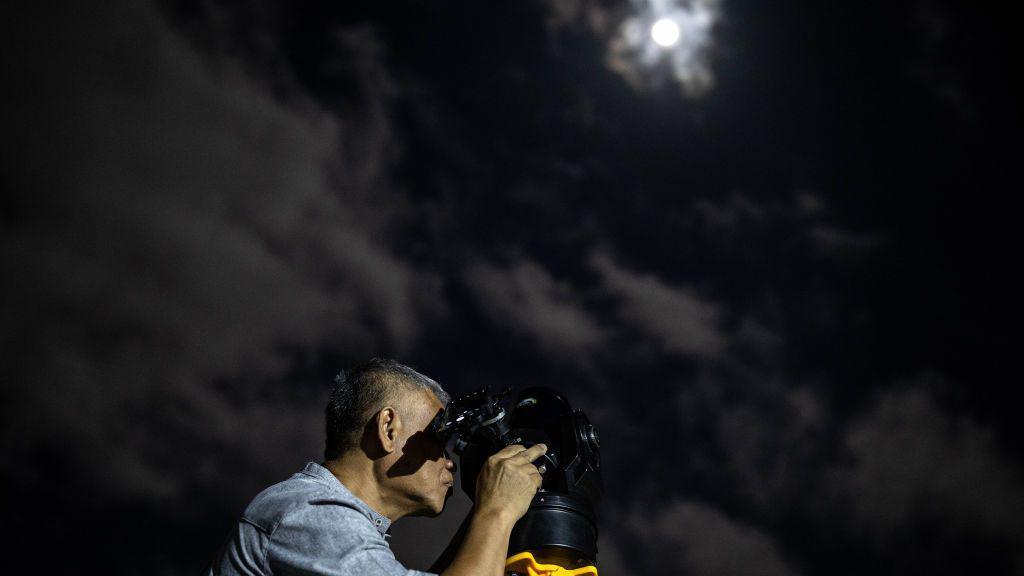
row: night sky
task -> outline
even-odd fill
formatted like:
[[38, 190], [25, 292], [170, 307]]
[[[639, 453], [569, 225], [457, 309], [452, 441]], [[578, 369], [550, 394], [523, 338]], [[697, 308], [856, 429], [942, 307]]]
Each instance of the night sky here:
[[[598, 562], [602, 575], [1024, 574], [1024, 437], [1011, 342], [1020, 339], [1001, 276], [1014, 268], [1012, 199], [1019, 193], [1019, 99], [1009, 84], [1022, 67], [1008, 57], [1008, 15], [978, 3], [703, 0], [454, 2], [114, 2], [38, 2], [8, 10], [1, 20], [3, 192], [0, 214], [2, 379], [0, 472], [7, 567], [48, 573], [195, 574], [213, 557], [239, 512], [256, 493], [322, 456], [323, 407], [333, 374], [375, 356], [393, 357], [435, 378], [455, 395], [484, 387], [551, 385], [588, 414], [601, 433], [605, 483]], [[439, 519], [403, 519], [394, 528], [393, 549], [408, 567], [428, 568], [469, 507], [460, 490]], [[658, 49], [647, 31], [663, 15], [681, 23], [680, 43]]]

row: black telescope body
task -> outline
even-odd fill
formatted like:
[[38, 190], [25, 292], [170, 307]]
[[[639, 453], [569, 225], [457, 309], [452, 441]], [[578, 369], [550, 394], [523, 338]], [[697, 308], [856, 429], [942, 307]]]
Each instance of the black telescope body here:
[[508, 445], [519, 444], [529, 447], [542, 442], [548, 451], [535, 461], [544, 476], [543, 483], [525, 515], [517, 523], [510, 538], [509, 555], [525, 551], [556, 551], [575, 566], [596, 563], [598, 537], [595, 509], [602, 495], [599, 442], [596, 430], [581, 410], [573, 410], [565, 398], [550, 388], [529, 387], [510, 397], [507, 390], [493, 396], [483, 389], [452, 400], [431, 424], [431, 429], [444, 442], [454, 438], [454, 452], [459, 455], [463, 489], [474, 502], [476, 479], [486, 459]]

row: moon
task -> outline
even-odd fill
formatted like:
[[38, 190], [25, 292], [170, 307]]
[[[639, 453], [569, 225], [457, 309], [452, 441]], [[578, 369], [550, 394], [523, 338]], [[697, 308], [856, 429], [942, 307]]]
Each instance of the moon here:
[[656, 21], [651, 28], [651, 36], [655, 43], [664, 47], [671, 47], [679, 41], [680, 31], [678, 25], [672, 20], [668, 18], [663, 18]]

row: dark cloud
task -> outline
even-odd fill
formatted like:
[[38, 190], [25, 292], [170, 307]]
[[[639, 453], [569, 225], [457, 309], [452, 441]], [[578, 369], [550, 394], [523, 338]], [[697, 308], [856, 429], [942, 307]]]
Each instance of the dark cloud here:
[[574, 290], [570, 285], [556, 280], [536, 262], [520, 261], [507, 271], [483, 264], [468, 268], [465, 278], [494, 321], [521, 331], [535, 340], [539, 348], [559, 357], [566, 353], [587, 356], [610, 344], [613, 328], [604, 325], [603, 320], [588, 307], [588, 301], [601, 297], [611, 299], [617, 328], [639, 332], [646, 343], [660, 342], [663, 353], [714, 358], [721, 353], [727, 338], [715, 324], [719, 313], [715, 304], [702, 300], [692, 289], [668, 285], [653, 275], [635, 273], [619, 265], [608, 254], [598, 251], [589, 258], [591, 268], [600, 276], [597, 284], [591, 288]]
[[[650, 536], [642, 539], [641, 549], [644, 556], [654, 560], [646, 564], [663, 573], [693, 573], [711, 576], [735, 574], [761, 574], [775, 576], [790, 576], [802, 573], [786, 561], [777, 542], [769, 535], [753, 527], [730, 518], [721, 511], [700, 502], [681, 500], [674, 500], [631, 510], [622, 528]], [[611, 570], [617, 574], [640, 574], [645, 572], [627, 569], [621, 571]]]
[[726, 340], [716, 324], [720, 312], [715, 304], [702, 299], [693, 289], [668, 285], [653, 275], [638, 274], [624, 269], [604, 254], [597, 254], [592, 259], [593, 266], [601, 273], [605, 290], [619, 301], [619, 314], [625, 323], [638, 329], [646, 335], [645, 342], [660, 342], [665, 352], [686, 355], [696, 355], [712, 359], [720, 354]]
[[876, 236], [869, 234], [852, 232], [821, 224], [810, 229], [809, 233], [811, 241], [821, 253], [826, 255], [862, 253], [877, 248], [881, 240]]
[[603, 37], [609, 33], [613, 10], [599, 2], [588, 0], [553, 0], [546, 3], [545, 21], [548, 27], [556, 32], [566, 28], [573, 28], [597, 34]]
[[567, 285], [559, 282], [535, 262], [522, 261], [507, 271], [483, 263], [466, 270], [466, 280], [477, 295], [482, 305], [497, 323], [522, 333], [538, 344], [539, 348], [559, 357], [588, 354], [606, 338], [605, 331], [588, 312], [579, 298]]
[[887, 542], [895, 532], [914, 529], [915, 519], [941, 523], [951, 535], [970, 530], [1011, 536], [1018, 547], [1024, 544], [1024, 493], [1020, 468], [1008, 460], [994, 440], [991, 430], [967, 418], [951, 416], [937, 405], [931, 394], [935, 378], [932, 374], [904, 384], [897, 389], [880, 394], [866, 412], [853, 420], [842, 437], [843, 460], [826, 471], [825, 493], [850, 511], [850, 529], [880, 544]]

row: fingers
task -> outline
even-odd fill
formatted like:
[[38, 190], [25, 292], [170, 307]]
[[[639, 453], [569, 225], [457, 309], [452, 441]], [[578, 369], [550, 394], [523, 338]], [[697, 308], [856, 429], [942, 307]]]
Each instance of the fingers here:
[[495, 453], [492, 457], [503, 459], [512, 457], [526, 450], [526, 448], [521, 445], [517, 444], [514, 444], [507, 446]]
[[528, 462], [532, 462], [546, 453], [547, 449], [546, 445], [542, 444], [537, 444], [528, 449], [521, 451], [514, 455], [515, 458], [521, 458]]
[[528, 449], [518, 444], [510, 445], [495, 453], [492, 457], [500, 459], [505, 459], [514, 457], [523, 458], [528, 462], [532, 462], [548, 451], [546, 445], [541, 443], [535, 445]]

